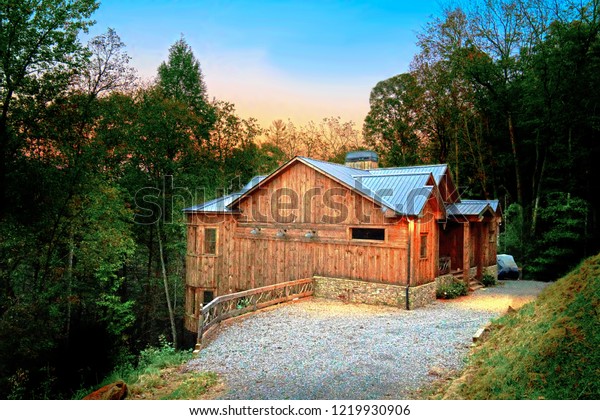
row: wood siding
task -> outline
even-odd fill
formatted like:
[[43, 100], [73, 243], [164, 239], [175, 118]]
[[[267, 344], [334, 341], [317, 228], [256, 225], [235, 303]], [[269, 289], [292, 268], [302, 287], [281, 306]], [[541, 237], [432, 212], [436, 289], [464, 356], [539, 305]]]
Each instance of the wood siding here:
[[[301, 162], [295, 162], [238, 203], [234, 213], [217, 215], [199, 214], [188, 214], [188, 238], [186, 262], [186, 328], [191, 330], [204, 298], [203, 293], [210, 290], [216, 296], [279, 283], [318, 276], [402, 285], [418, 286], [432, 282], [437, 275], [439, 256], [450, 256], [452, 268], [467, 269], [484, 261], [489, 265], [495, 263], [497, 220], [484, 223], [460, 223], [448, 221], [444, 230], [438, 222], [445, 217], [441, 205], [435, 193], [427, 202], [420, 218], [391, 217], [370, 200]], [[352, 240], [352, 228], [373, 228], [385, 230], [384, 240]], [[204, 232], [211, 228], [217, 231], [216, 255], [208, 255], [204, 248]], [[426, 241], [426, 247], [421, 249], [421, 240]], [[451, 196], [449, 189], [444, 186], [447, 195]]]
[[[378, 206], [339, 183], [303, 164], [297, 162], [240, 203], [239, 214], [210, 217], [202, 214], [189, 215], [188, 235], [187, 284], [199, 291], [214, 290], [215, 296], [317, 275], [394, 284], [407, 284], [407, 270], [408, 220], [400, 218], [386, 218]], [[217, 255], [204, 255], [201, 250], [204, 231], [207, 227], [218, 227]], [[352, 227], [385, 229], [385, 241], [351, 239]], [[315, 238], [306, 238], [307, 232], [314, 232]], [[278, 231], [284, 231], [284, 237], [277, 237]]]

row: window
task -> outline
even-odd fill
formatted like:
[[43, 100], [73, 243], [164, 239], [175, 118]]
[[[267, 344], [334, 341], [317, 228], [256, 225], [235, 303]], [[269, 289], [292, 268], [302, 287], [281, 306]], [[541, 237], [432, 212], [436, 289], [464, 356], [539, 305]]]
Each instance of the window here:
[[496, 242], [496, 237], [495, 230], [491, 229], [489, 231], [488, 240], [491, 244], [492, 243]]
[[214, 291], [210, 290], [205, 290], [203, 293], [203, 304], [205, 305], [211, 302], [214, 298]]
[[205, 228], [204, 233], [204, 254], [216, 254], [217, 242], [217, 228]]
[[368, 240], [385, 241], [385, 229], [367, 228], [351, 228], [351, 236], [353, 240]]
[[428, 234], [424, 233], [420, 235], [420, 258], [424, 259], [427, 258], [427, 244]]

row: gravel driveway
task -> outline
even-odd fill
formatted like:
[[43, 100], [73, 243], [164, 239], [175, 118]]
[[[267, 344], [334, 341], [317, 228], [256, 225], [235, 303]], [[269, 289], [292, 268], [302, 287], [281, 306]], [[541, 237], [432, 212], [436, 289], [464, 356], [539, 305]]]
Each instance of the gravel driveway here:
[[490, 320], [505, 312], [509, 304], [515, 308], [536, 296], [546, 284], [526, 281], [501, 282], [498, 287], [480, 290], [467, 297], [453, 301], [438, 301], [426, 307], [411, 311], [394, 308], [352, 304], [316, 299], [307, 300], [285, 305], [244, 318], [222, 328], [211, 343], [187, 366], [191, 369], [216, 371], [226, 381], [226, 391], [220, 398], [234, 399], [404, 399], [412, 391], [435, 378], [431, 373], [462, 368], [475, 330]]

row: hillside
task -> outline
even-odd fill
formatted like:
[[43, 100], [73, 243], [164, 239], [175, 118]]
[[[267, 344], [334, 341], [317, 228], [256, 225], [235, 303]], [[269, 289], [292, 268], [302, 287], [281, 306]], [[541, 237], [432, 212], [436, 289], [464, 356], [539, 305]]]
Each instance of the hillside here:
[[474, 352], [463, 375], [452, 383], [445, 393], [444, 399], [600, 399], [600, 298], [600, 254], [586, 260], [575, 270], [549, 287], [534, 301], [518, 311], [507, 315], [494, 322], [488, 339]]

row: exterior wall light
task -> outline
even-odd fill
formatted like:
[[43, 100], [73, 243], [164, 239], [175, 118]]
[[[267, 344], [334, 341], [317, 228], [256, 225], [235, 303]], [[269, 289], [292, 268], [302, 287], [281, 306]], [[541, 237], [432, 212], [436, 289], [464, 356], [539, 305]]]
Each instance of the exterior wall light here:
[[254, 228], [250, 231], [250, 234], [255, 235], [256, 235], [260, 234], [261, 230], [261, 228], [256, 227]]
[[304, 235], [306, 238], [311, 239], [315, 237], [316, 237], [316, 232], [317, 231], [311, 230], [309, 231]]
[[285, 229], [281, 229], [277, 232], [276, 237], [279, 238], [284, 238], [286, 235], [286, 231]]

